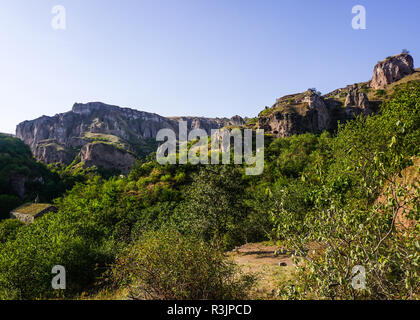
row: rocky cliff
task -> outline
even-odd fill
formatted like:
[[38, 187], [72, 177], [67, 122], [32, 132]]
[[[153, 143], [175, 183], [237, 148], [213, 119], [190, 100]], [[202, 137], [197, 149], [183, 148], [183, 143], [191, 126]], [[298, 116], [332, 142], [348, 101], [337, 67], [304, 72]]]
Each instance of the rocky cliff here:
[[281, 137], [308, 132], [317, 132], [329, 128], [329, 116], [325, 102], [318, 94], [311, 90], [300, 94], [289, 95], [278, 99], [271, 109], [267, 108], [260, 113], [258, 122], [259, 128], [263, 129], [267, 132], [271, 132], [277, 136]]
[[[352, 119], [361, 114], [367, 115], [377, 111], [377, 107], [385, 96], [378, 96], [375, 89], [384, 89], [415, 72], [414, 67], [413, 59], [409, 54], [403, 53], [398, 55], [390, 57], [376, 65], [373, 78], [371, 82], [358, 83], [336, 90], [322, 96], [313, 89], [309, 89], [307, 92], [292, 95], [288, 95], [278, 99], [271, 108], [267, 107], [259, 114], [257, 127], [263, 129], [267, 132], [279, 137], [283, 137], [306, 132], [316, 133], [325, 130], [334, 130], [340, 121], [342, 123]], [[370, 96], [374, 101], [369, 101], [368, 92]]]
[[85, 166], [97, 165], [106, 168], [116, 168], [126, 173], [138, 157], [142, 157], [156, 150], [158, 146], [155, 140], [157, 132], [163, 128], [173, 129], [178, 135], [178, 121], [186, 121], [188, 130], [200, 128], [206, 130], [209, 135], [211, 130], [226, 127], [236, 127], [259, 128], [278, 137], [283, 137], [308, 132], [317, 133], [323, 130], [334, 130], [338, 123], [350, 120], [361, 114], [366, 115], [376, 111], [378, 106], [396, 82], [405, 78], [417, 78], [412, 57], [407, 52], [387, 58], [375, 66], [373, 78], [370, 82], [356, 83], [321, 96], [315, 89], [309, 89], [305, 92], [280, 97], [271, 108], [267, 107], [259, 114], [257, 119], [246, 124], [240, 116], [230, 118], [176, 117], [164, 117], [156, 114], [94, 102], [85, 104], [76, 103], [71, 111], [50, 117], [44, 116], [32, 121], [25, 121], [17, 126], [16, 135], [29, 145], [36, 159], [48, 163], [62, 162], [67, 165], [77, 159]]
[[94, 165], [106, 168], [115, 168], [125, 172], [135, 163], [135, 159], [148, 154], [156, 150], [157, 145], [155, 138], [158, 131], [163, 128], [173, 129], [178, 134], [178, 121], [186, 121], [189, 130], [196, 128], [202, 128], [210, 134], [210, 129], [218, 129], [229, 124], [241, 122], [242, 118], [236, 116], [231, 119], [223, 118], [179, 117], [167, 118], [159, 115], [97, 102], [84, 104], [75, 103], [71, 111], [50, 117], [44, 116], [34, 120], [22, 122], [17, 126], [16, 135], [28, 145], [37, 160], [47, 163], [60, 163], [69, 164], [79, 158], [85, 167]]
[[117, 148], [113, 145], [105, 143], [98, 142], [96, 143], [91, 143], [84, 145], [81, 149], [80, 153], [81, 161], [84, 167], [98, 166], [99, 167], [110, 170], [111, 169], [115, 169], [125, 174], [128, 174], [131, 168], [135, 165], [136, 161], [136, 157], [132, 154], [122, 149]]
[[365, 92], [362, 92], [358, 84], [354, 84], [354, 85], [348, 87], [346, 98], [344, 105], [345, 108], [349, 107], [354, 106], [361, 109], [367, 109], [370, 107], [370, 103], [367, 96]]
[[372, 79], [370, 85], [373, 89], [379, 89], [383, 88], [387, 85], [399, 80], [408, 75], [412, 74], [414, 71], [414, 62], [412, 56], [406, 53], [403, 53], [398, 55], [392, 56], [380, 62], [375, 66], [374, 70], [374, 74]]

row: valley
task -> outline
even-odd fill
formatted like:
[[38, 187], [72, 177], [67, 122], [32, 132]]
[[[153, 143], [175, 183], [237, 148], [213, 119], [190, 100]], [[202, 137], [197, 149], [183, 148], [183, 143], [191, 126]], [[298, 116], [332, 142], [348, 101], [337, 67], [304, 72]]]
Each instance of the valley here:
[[[169, 117], [96, 102], [74, 104], [71, 111], [50, 117], [44, 116], [18, 124], [15, 136], [0, 134], [0, 299], [118, 299], [141, 300], [342, 299], [378, 300], [397, 299], [419, 299], [419, 274], [420, 252], [419, 237], [420, 73], [409, 54], [405, 52], [378, 62], [371, 81], [353, 84], [323, 95], [314, 88], [277, 99], [272, 107], [267, 107], [255, 118], [235, 116], [231, 118]], [[179, 121], [185, 121], [188, 133], [197, 128], [211, 134], [212, 129], [264, 130], [264, 149], [263, 170], [255, 175], [247, 175], [246, 165], [237, 163], [204, 165], [187, 162], [183, 164], [159, 163], [155, 156], [161, 141], [155, 139], [160, 129], [178, 130]], [[56, 266], [63, 266], [67, 277], [65, 290], [51, 288], [51, 270]], [[353, 287], [354, 267], [366, 269], [366, 288]], [[195, 141], [188, 141], [186, 148], [195, 152]], [[213, 150], [203, 155], [209, 157], [220, 150]], [[31, 216], [12, 220], [20, 214]]]

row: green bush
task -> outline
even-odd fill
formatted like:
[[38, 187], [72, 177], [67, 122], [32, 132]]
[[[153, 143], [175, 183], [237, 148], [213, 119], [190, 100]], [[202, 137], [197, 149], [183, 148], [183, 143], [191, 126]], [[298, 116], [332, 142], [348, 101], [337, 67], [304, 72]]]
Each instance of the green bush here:
[[[88, 289], [93, 283], [97, 274], [96, 266], [101, 267], [112, 261], [111, 250], [107, 245], [100, 230], [100, 226], [86, 220], [80, 219], [77, 214], [65, 215], [59, 212], [49, 214], [36, 220], [34, 224], [20, 228], [17, 237], [10, 237], [2, 246], [0, 253], [0, 299], [23, 299], [52, 298], [60, 296], [71, 297], [78, 293]], [[54, 290], [51, 286], [52, 274], [52, 268], [55, 264], [65, 266], [67, 279], [67, 288], [63, 291]]]
[[386, 95], [386, 91], [382, 89], [379, 89], [378, 91], [377, 89], [375, 95], [379, 97], [382, 97]]
[[199, 238], [192, 236], [184, 236], [177, 232], [166, 230], [161, 230], [156, 232], [147, 232], [125, 249], [118, 258], [110, 274], [117, 285], [127, 287], [129, 291], [129, 297], [133, 299], [187, 300], [212, 299], [245, 299], [255, 280], [253, 276], [241, 274], [236, 265], [230, 261], [218, 250], [213, 248]]
[[272, 111], [272, 110], [271, 108], [267, 108], [263, 110], [262, 110], [259, 115], [260, 116], [265, 116], [269, 115]]
[[[16, 219], [5, 219], [7, 220], [0, 221], [0, 244], [2, 244], [10, 240], [14, 240], [16, 238], [17, 234], [17, 233], [22, 226], [24, 226], [24, 223]], [[1, 252], [1, 247], [0, 250]]]

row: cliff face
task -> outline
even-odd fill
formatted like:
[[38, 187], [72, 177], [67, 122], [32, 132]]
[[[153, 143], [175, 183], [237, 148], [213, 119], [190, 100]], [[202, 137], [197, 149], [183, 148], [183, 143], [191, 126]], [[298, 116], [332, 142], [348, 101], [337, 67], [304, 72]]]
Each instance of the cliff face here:
[[68, 164], [80, 158], [84, 166], [98, 165], [107, 168], [116, 168], [126, 173], [132, 165], [136, 157], [143, 156], [157, 150], [158, 145], [155, 140], [158, 130], [165, 128], [173, 129], [177, 136], [179, 132], [178, 121], [186, 121], [188, 130], [203, 128], [209, 136], [212, 130], [230, 126], [262, 129], [279, 137], [283, 137], [308, 132], [315, 133], [336, 128], [338, 123], [350, 120], [361, 114], [366, 115], [376, 111], [377, 106], [381, 103], [380, 96], [375, 94], [374, 89], [382, 88], [389, 89], [389, 85], [415, 72], [413, 58], [406, 53], [386, 58], [375, 66], [373, 78], [370, 82], [355, 84], [334, 91], [322, 96], [312, 88], [302, 93], [285, 96], [277, 100], [273, 106], [262, 111], [255, 122], [245, 124], [244, 120], [238, 116], [230, 118], [176, 117], [163, 117], [156, 114], [94, 102], [85, 104], [75, 104], [71, 111], [50, 117], [44, 116], [32, 121], [25, 121], [17, 126], [16, 135], [29, 145], [36, 159], [48, 163], [60, 162]]
[[268, 132], [280, 137], [284, 137], [305, 132], [317, 132], [329, 128], [330, 117], [325, 102], [319, 95], [309, 89], [308, 91], [300, 94], [290, 95], [278, 99], [271, 109], [266, 109], [259, 114], [259, 128], [263, 129]]
[[266, 107], [258, 116], [258, 127], [279, 137], [283, 137], [306, 132], [316, 133], [326, 129], [328, 130], [337, 128], [338, 121], [342, 123], [352, 119], [361, 114], [367, 115], [376, 111], [377, 107], [381, 102], [379, 96], [373, 96], [373, 101], [369, 101], [367, 93], [371, 92], [370, 96], [372, 97], [372, 89], [386, 88], [392, 84], [415, 72], [414, 67], [413, 58], [408, 54], [405, 53], [390, 57], [376, 65], [372, 81], [363, 83], [350, 85], [344, 88], [338, 89], [325, 95], [321, 96], [311, 89], [303, 93], [285, 96], [277, 100], [275, 104], [270, 108]]
[[344, 107], [349, 107], [354, 106], [361, 109], [367, 109], [371, 106], [370, 105], [367, 95], [363, 92], [361, 91], [358, 84], [354, 84], [354, 85], [348, 87], [347, 95], [345, 100]]
[[[171, 117], [167, 118], [170, 120], [177, 126], [179, 121], [183, 121], [187, 122], [187, 126], [188, 130], [199, 129], [203, 129], [210, 135], [212, 129], [218, 129], [231, 124], [232, 121], [226, 118], [213, 118], [193, 117]], [[178, 129], [176, 131], [178, 134]]]
[[109, 135], [117, 137], [124, 140], [153, 138], [159, 129], [166, 127], [170, 128], [174, 125], [172, 121], [158, 115], [125, 108], [121, 108], [100, 103], [90, 103], [86, 104], [74, 104], [72, 111], [56, 115], [52, 117], [44, 116], [32, 121], [25, 121], [17, 126], [16, 135], [29, 145], [37, 158], [42, 155], [42, 147], [49, 146], [60, 147], [68, 151], [73, 148], [79, 148], [86, 144], [90, 140], [86, 133]]
[[91, 143], [83, 146], [80, 152], [81, 160], [84, 167], [98, 166], [107, 169], [115, 169], [125, 174], [128, 174], [131, 168], [135, 165], [136, 161], [136, 157], [133, 155], [112, 145], [103, 143]]
[[414, 62], [412, 56], [406, 53], [402, 53], [388, 58], [380, 62], [376, 65], [374, 69], [374, 74], [370, 86], [374, 89], [380, 89], [387, 85], [399, 80], [408, 75], [412, 74], [414, 71]]
[[215, 118], [185, 117], [166, 118], [159, 115], [126, 108], [122, 108], [98, 102], [83, 104], [75, 103], [71, 111], [50, 117], [44, 116], [34, 120], [23, 122], [17, 126], [16, 135], [28, 145], [37, 160], [47, 163], [60, 163], [69, 164], [79, 155], [84, 166], [101, 166], [105, 168], [115, 168], [125, 172], [134, 164], [136, 156], [143, 156], [155, 150], [157, 146], [155, 138], [159, 130], [165, 128], [173, 129], [178, 135], [178, 121], [186, 120], [188, 129], [202, 128], [210, 134], [210, 129], [217, 129], [229, 124], [240, 120], [236, 118], [232, 120]]

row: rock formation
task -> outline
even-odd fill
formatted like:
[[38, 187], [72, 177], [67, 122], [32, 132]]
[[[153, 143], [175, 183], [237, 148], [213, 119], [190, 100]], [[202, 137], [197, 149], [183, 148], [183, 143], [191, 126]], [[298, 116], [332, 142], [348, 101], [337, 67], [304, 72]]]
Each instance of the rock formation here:
[[285, 96], [277, 100], [271, 109], [265, 109], [259, 116], [259, 128], [263, 129], [267, 132], [270, 132], [279, 137], [283, 137], [306, 132], [318, 132], [329, 128], [330, 117], [325, 102], [318, 94], [309, 89], [307, 92], [299, 94]]
[[125, 172], [135, 163], [135, 156], [143, 156], [156, 150], [157, 145], [155, 138], [158, 131], [164, 128], [172, 129], [178, 134], [178, 121], [186, 121], [188, 130], [199, 128], [206, 130], [209, 135], [212, 129], [218, 129], [231, 124], [243, 124], [243, 119], [237, 116], [231, 119], [223, 118], [179, 117], [166, 118], [159, 115], [126, 108], [122, 108], [98, 102], [83, 104], [75, 103], [71, 111], [50, 117], [44, 116], [34, 120], [22, 122], [17, 126], [16, 135], [28, 145], [37, 160], [47, 163], [60, 163], [69, 164], [79, 155], [84, 167], [96, 165], [111, 169], [115, 168]]
[[285, 96], [277, 100], [271, 108], [267, 107], [259, 114], [258, 127], [279, 137], [283, 137], [306, 132], [316, 133], [324, 129], [333, 130], [337, 128], [339, 122], [343, 123], [352, 119], [361, 114], [367, 115], [376, 111], [381, 99], [376, 96], [374, 101], [370, 102], [367, 94], [370, 89], [382, 89], [395, 82], [415, 72], [413, 58], [407, 53], [402, 53], [388, 58], [380, 62], [375, 66], [373, 79], [370, 82], [350, 85], [344, 88], [337, 89], [323, 96], [319, 96], [314, 89], [310, 89], [304, 93]]
[[210, 135], [212, 129], [235, 127], [260, 128], [279, 137], [283, 137], [307, 132], [317, 133], [323, 130], [334, 130], [338, 124], [352, 119], [361, 114], [369, 114], [375, 111], [382, 99], [376, 95], [371, 103], [368, 98], [369, 90], [382, 88], [415, 72], [413, 59], [407, 52], [387, 58], [375, 66], [373, 79], [369, 82], [351, 85], [331, 92], [322, 96], [314, 89], [309, 89], [305, 92], [285, 96], [277, 100], [271, 108], [267, 107], [259, 114], [257, 119], [247, 123], [239, 116], [228, 118], [180, 117], [163, 117], [156, 114], [94, 102], [85, 104], [76, 103], [71, 111], [50, 117], [44, 116], [32, 121], [25, 121], [17, 126], [16, 135], [29, 145], [36, 159], [48, 163], [60, 162], [68, 164], [79, 158], [85, 167], [95, 165], [127, 172], [135, 162], [136, 157], [143, 156], [157, 150], [158, 145], [154, 138], [160, 129], [167, 128], [179, 133], [178, 121], [186, 121], [188, 130], [203, 129]]
[[[172, 121], [174, 126], [177, 127], [177, 123], [180, 121], [184, 121], [187, 122], [187, 126], [188, 130], [199, 129], [203, 129], [210, 135], [212, 129], [218, 129], [230, 124], [230, 120], [225, 118], [215, 118], [193, 117], [169, 117], [168, 119]], [[176, 131], [178, 134], [178, 129]]]
[[44, 116], [32, 121], [26, 121], [18, 125], [16, 131], [17, 136], [29, 145], [36, 157], [41, 157], [43, 147], [48, 146], [68, 150], [74, 148], [79, 148], [89, 142], [86, 135], [87, 133], [111, 135], [125, 140], [136, 139], [145, 139], [154, 137], [159, 129], [163, 127], [173, 127], [173, 122], [165, 118], [155, 114], [143, 112], [126, 108], [121, 108], [101, 103], [89, 103], [87, 104], [74, 104], [72, 111], [56, 115], [52, 117]]
[[412, 74], [414, 71], [414, 62], [412, 56], [406, 53], [403, 53], [398, 55], [392, 56], [380, 62], [375, 66], [374, 70], [374, 74], [370, 84], [371, 88], [376, 89], [382, 89], [387, 85], [399, 80], [408, 75]]
[[128, 174], [131, 168], [135, 165], [136, 161], [136, 157], [130, 153], [124, 150], [118, 148], [110, 144], [102, 143], [91, 143], [84, 145], [81, 149], [80, 154], [82, 163], [85, 168], [87, 167], [96, 166], [106, 169], [115, 169], [125, 174]]
[[245, 124], [245, 122], [243, 118], [237, 115], [233, 116], [229, 121], [229, 125], [234, 126], [240, 126], [244, 124]]
[[348, 91], [345, 102], [344, 107], [347, 107], [354, 106], [358, 108], [364, 109], [368, 109], [369, 107], [369, 102], [368, 98], [366, 94], [360, 91], [358, 83], [353, 85], [348, 87]]

